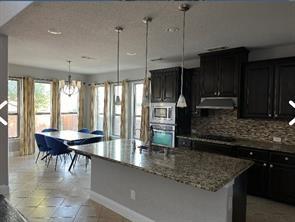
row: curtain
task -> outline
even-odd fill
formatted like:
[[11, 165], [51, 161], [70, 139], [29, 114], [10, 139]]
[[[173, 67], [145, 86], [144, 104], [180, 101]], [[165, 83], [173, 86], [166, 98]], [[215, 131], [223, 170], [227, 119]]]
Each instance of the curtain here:
[[78, 129], [82, 129], [84, 126], [84, 109], [85, 93], [85, 85], [81, 84], [81, 82], [79, 81], [77, 82], [80, 82], [81, 88], [80, 86], [79, 93], [79, 105], [78, 122]]
[[35, 117], [34, 96], [34, 80], [30, 77], [25, 77], [23, 81], [23, 92], [22, 109], [21, 130], [21, 138], [20, 151], [21, 155], [29, 155], [34, 154], [35, 150], [35, 140], [34, 136], [35, 130]]
[[52, 96], [51, 113], [51, 127], [54, 128], [59, 129], [60, 127], [60, 94], [59, 81], [57, 80], [53, 80], [51, 86], [52, 92]]
[[150, 89], [150, 82], [149, 78], [145, 78], [144, 80], [143, 93], [143, 101], [145, 101], [147, 102], [142, 104], [141, 119], [140, 139], [141, 140], [146, 144], [148, 144], [150, 138], [149, 137], [150, 132], [149, 125], [149, 107]]
[[110, 138], [109, 131], [110, 133], [110, 115], [109, 117], [110, 109], [109, 111], [110, 103], [110, 84], [107, 80], [104, 84], [104, 112], [103, 125], [103, 129], [105, 137], [105, 140], [109, 140]]
[[128, 92], [128, 84], [127, 80], [123, 80], [122, 83], [122, 87], [121, 104], [121, 117], [120, 134], [120, 138], [125, 139], [127, 139], [128, 135], [127, 128], [128, 123], [127, 120], [127, 116]]
[[96, 92], [97, 86], [96, 88], [95, 84], [91, 84], [90, 89], [90, 123], [89, 125], [91, 130], [95, 130], [95, 129], [96, 124], [97, 126], [96, 121], [97, 123], [96, 118], [97, 120], [96, 115], [97, 117], [96, 108], [97, 107], [96, 104], [97, 99], [96, 96], [97, 93]]

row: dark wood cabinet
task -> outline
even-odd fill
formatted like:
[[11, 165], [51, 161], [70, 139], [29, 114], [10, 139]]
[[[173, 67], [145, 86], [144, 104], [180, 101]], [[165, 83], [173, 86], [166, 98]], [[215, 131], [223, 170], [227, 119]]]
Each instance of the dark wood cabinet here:
[[247, 62], [248, 58], [248, 50], [242, 47], [238, 48], [207, 53], [200, 54], [201, 74], [201, 93], [202, 97], [218, 97], [216, 96], [225, 97], [236, 97], [238, 93], [238, 83], [241, 73], [242, 69], [242, 65]]
[[272, 65], [264, 62], [256, 62], [252, 63], [249, 63], [246, 68], [242, 78], [244, 82], [243, 98], [242, 115], [244, 117], [249, 117], [253, 118], [257, 117], [264, 118], [272, 118], [273, 100], [271, 99], [273, 96], [273, 80], [274, 70]]
[[295, 58], [285, 58], [283, 59], [277, 59], [254, 62], [248, 63], [245, 67], [241, 80], [241, 88], [243, 89], [240, 98], [240, 102], [241, 106], [239, 108], [240, 117], [251, 118], [285, 119], [289, 120], [295, 116], [295, 109], [289, 105], [289, 100], [294, 100], [295, 96]]
[[177, 102], [180, 92], [180, 83], [181, 71], [180, 67], [176, 67], [174, 68], [170, 68], [150, 71], [151, 73], [151, 102], [167, 102], [172, 103]]
[[287, 60], [278, 62], [275, 67], [275, 99], [274, 116], [275, 118], [286, 119], [290, 119], [290, 117], [294, 117], [295, 115], [295, 109], [290, 106], [289, 104], [289, 100], [295, 100], [295, 59], [289, 59]]

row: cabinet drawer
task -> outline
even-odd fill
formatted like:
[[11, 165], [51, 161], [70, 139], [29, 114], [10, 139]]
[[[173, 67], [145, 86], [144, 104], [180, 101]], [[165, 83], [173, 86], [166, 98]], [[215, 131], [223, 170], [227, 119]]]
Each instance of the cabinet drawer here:
[[237, 150], [237, 153], [238, 157], [243, 158], [254, 160], [263, 161], [268, 161], [269, 159], [269, 153], [266, 151], [262, 151], [254, 149], [244, 148], [239, 147]]
[[178, 138], [178, 141], [177, 146], [180, 147], [187, 147], [191, 148], [192, 142], [192, 141], [188, 139]]
[[289, 165], [294, 165], [295, 167], [295, 155], [286, 154], [282, 153], [271, 153], [270, 158], [271, 162], [274, 163]]

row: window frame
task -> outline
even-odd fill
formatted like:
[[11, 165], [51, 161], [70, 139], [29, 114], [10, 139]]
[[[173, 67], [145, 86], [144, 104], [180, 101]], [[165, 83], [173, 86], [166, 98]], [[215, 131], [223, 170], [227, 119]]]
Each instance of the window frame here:
[[[50, 117], [50, 122], [52, 117], [52, 81], [46, 80], [41, 80], [35, 79], [34, 82], [34, 98], [35, 96], [35, 83], [39, 83], [48, 84], [50, 85], [50, 110], [49, 114], [48, 112], [36, 112], [36, 110], [34, 114], [35, 116], [35, 122], [36, 120], [36, 116], [49, 115]], [[51, 126], [51, 122], [50, 123], [49, 128], [51, 127], [50, 124]], [[35, 130], [36, 132], [36, 129]]]
[[[122, 83], [121, 82], [117, 83], [112, 83], [111, 86], [111, 105], [110, 103], [111, 107], [111, 136], [115, 138], [120, 138], [121, 131], [119, 135], [115, 135], [114, 132], [114, 120], [115, 116], [120, 116], [120, 118], [121, 118], [121, 114], [115, 114], [115, 87], [117, 86], [121, 86], [122, 88]], [[121, 126], [121, 119], [120, 120], [120, 128]], [[123, 96], [120, 96], [120, 100], [121, 98]]]
[[21, 89], [21, 79], [11, 77], [10, 76], [8, 80], [12, 81], [16, 81], [17, 83], [17, 113], [10, 113], [8, 109], [8, 115], [7, 115], [9, 119], [9, 116], [17, 116], [17, 136], [15, 137], [8, 137], [8, 139], [16, 139], [20, 138], [20, 107], [21, 103], [20, 105]]
[[136, 85], [142, 84], [143, 86], [144, 82], [140, 80], [141, 81], [134, 81], [132, 84], [132, 104], [131, 119], [131, 123], [132, 127], [131, 132], [132, 139], [140, 139], [140, 136], [139, 138], [135, 138], [135, 134], [136, 126], [135, 127], [136, 121], [136, 117], [140, 117], [141, 119], [142, 115], [140, 114], [141, 115], [136, 115], [136, 94], [135, 96], [136, 90]]

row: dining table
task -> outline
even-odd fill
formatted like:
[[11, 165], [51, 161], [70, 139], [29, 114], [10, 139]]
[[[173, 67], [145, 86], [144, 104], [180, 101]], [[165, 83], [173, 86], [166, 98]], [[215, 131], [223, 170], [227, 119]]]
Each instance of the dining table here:
[[[105, 135], [99, 135], [87, 133], [84, 133], [72, 130], [59, 130], [61, 131], [46, 132], [42, 132], [39, 134], [45, 135], [43, 136], [54, 138], [63, 141], [65, 144], [70, 145], [74, 143], [75, 142], [83, 142], [83, 141], [88, 139], [97, 138], [103, 140], [104, 136]], [[78, 151], [74, 151], [75, 153], [74, 158], [73, 158], [69, 168], [69, 171], [71, 171], [71, 167], [72, 169], [74, 163], [76, 160], [78, 155], [83, 155], [83, 153], [79, 153]], [[49, 155], [45, 155], [42, 159], [42, 160], [46, 158]]]

